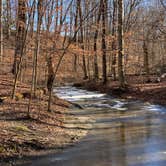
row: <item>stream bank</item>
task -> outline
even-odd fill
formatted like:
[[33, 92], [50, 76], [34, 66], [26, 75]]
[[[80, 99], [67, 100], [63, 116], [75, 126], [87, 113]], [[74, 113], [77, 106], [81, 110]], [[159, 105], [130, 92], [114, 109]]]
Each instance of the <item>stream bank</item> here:
[[50, 153], [55, 152], [65, 147], [73, 145], [76, 142], [81, 138], [86, 135], [87, 131], [82, 129], [81, 124], [80, 126], [74, 125], [69, 127], [64, 124], [68, 121], [83, 121], [84, 119], [80, 117], [76, 117], [71, 111], [79, 108], [64, 100], [57, 97], [53, 97], [52, 102], [52, 112], [47, 112], [47, 102], [48, 96], [44, 95], [40, 98], [33, 98], [31, 106], [31, 113], [30, 111], [31, 118], [27, 118], [27, 111], [29, 98], [21, 96], [21, 94], [29, 92], [30, 86], [22, 83], [18, 83], [18, 90], [16, 95], [19, 97], [14, 100], [10, 99], [13, 83], [12, 75], [7, 74], [5, 75], [0, 75], [0, 99], [3, 99], [0, 103], [0, 125], [1, 129], [0, 136], [0, 165], [13, 165], [15, 160], [22, 158], [26, 156], [28, 157], [39, 156]]
[[166, 106], [166, 83], [165, 81], [160, 83], [147, 83], [143, 84], [139, 83], [128, 84], [128, 87], [125, 89], [119, 89], [119, 83], [116, 81], [109, 82], [105, 85], [104, 86], [102, 82], [87, 81], [83, 81], [85, 82], [79, 82], [74, 84], [75, 87], [86, 89], [92, 91], [98, 91], [102, 93], [106, 93], [115, 97], [130, 100], [140, 100], [144, 102], [148, 102], [153, 104], [157, 104], [161, 105]]

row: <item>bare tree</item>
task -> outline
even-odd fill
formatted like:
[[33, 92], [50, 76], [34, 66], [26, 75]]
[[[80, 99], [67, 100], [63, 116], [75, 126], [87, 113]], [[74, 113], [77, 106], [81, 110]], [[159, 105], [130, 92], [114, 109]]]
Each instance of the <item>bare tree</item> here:
[[38, 1], [37, 6], [37, 29], [35, 39], [35, 48], [34, 52], [33, 67], [33, 80], [32, 78], [33, 91], [34, 95], [35, 95], [37, 87], [37, 86], [38, 70], [37, 72], [38, 68], [38, 60], [40, 45], [40, 35], [42, 20], [44, 13], [44, 4], [43, 0], [39, 0], [41, 1]]
[[15, 39], [16, 43], [15, 50], [14, 61], [13, 66], [12, 73], [16, 75], [16, 73], [17, 73], [19, 69], [19, 65], [20, 57], [22, 56], [22, 52], [25, 33], [26, 27], [26, 5], [25, 0], [18, 0], [18, 4], [17, 21], [17, 25], [16, 40]]
[[3, 27], [2, 23], [3, 19], [2, 21], [3, 15], [2, 16], [3, 11], [3, 7], [2, 0], [0, 0], [0, 61], [2, 61], [3, 53]]
[[[79, 11], [79, 1], [77, 0], [76, 3], [76, 10], [75, 14], [74, 27], [74, 31], [76, 31], [78, 27], [78, 23]], [[74, 70], [76, 73], [77, 69], [77, 66], [78, 54], [75, 53], [74, 56]], [[77, 36], [74, 40], [74, 43], [76, 47], [77, 41]]]
[[116, 25], [117, 19], [116, 21], [117, 11], [117, 0], [113, 0], [113, 9], [112, 24], [112, 57], [111, 72], [112, 72], [114, 81], [116, 80], [116, 44], [117, 46], [116, 41]]
[[102, 0], [101, 10], [102, 16], [102, 60], [103, 76], [103, 83], [106, 84], [107, 80], [107, 71], [106, 56], [106, 12], [107, 0]]
[[6, 10], [7, 14], [7, 25], [6, 29], [7, 27], [6, 31], [7, 33], [6, 34], [6, 38], [9, 39], [11, 32], [11, 25], [12, 21], [11, 14], [11, 1], [9, 0], [6, 1], [6, 5], [7, 11]]
[[164, 0], [160, 0], [161, 3], [165, 10], [166, 10], [166, 1]]
[[118, 51], [118, 71], [120, 86], [121, 88], [125, 87], [124, 73], [123, 70], [123, 56], [124, 58], [123, 52], [124, 54], [123, 45], [123, 0], [118, 0], [118, 48], [119, 46]]
[[83, 53], [82, 58], [83, 65], [84, 79], [87, 79], [88, 78], [87, 71], [86, 63], [84, 51], [84, 41], [83, 26], [82, 12], [81, 5], [81, 0], [77, 0], [78, 2], [79, 17], [80, 23], [80, 36], [81, 34], [80, 38], [80, 42]]
[[94, 36], [94, 47], [93, 45], [94, 53], [94, 78], [96, 81], [99, 77], [98, 63], [97, 48], [97, 41], [99, 30], [99, 25], [101, 18], [101, 11], [102, 5], [101, 7], [102, 3], [100, 0], [99, 11], [97, 17], [96, 28]]

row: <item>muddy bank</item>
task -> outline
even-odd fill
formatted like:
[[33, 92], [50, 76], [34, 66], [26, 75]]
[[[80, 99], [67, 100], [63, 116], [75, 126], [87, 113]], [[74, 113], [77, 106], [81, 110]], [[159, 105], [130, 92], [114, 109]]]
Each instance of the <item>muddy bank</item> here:
[[99, 91], [103, 93], [106, 93], [113, 96], [126, 99], [138, 99], [142, 101], [153, 103], [155, 104], [166, 105], [166, 82], [158, 83], [139, 84], [128, 84], [128, 87], [125, 89], [120, 89], [118, 83], [119, 82], [110, 82], [105, 85], [104, 85], [100, 82], [89, 81], [85, 81], [83, 82], [75, 83], [74, 86], [84, 88], [88, 90], [95, 91]]

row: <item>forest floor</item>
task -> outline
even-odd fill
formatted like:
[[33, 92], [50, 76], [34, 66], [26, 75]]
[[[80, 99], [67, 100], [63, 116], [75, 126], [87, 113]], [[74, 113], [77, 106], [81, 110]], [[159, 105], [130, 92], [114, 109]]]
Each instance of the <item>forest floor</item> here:
[[74, 119], [78, 118], [69, 113], [69, 108], [71, 104], [67, 102], [56, 97], [53, 97], [52, 106], [52, 112], [47, 112], [47, 103], [48, 97], [44, 94], [39, 98], [33, 98], [31, 106], [30, 117], [29, 119], [27, 116], [28, 103], [29, 99], [28, 96], [23, 96], [29, 91], [30, 87], [29, 85], [18, 82], [17, 91], [15, 100], [10, 99], [13, 83], [13, 75], [9, 73], [0, 74], [0, 126], [1, 130], [0, 135], [0, 162], [6, 161], [6, 160], [19, 157], [32, 155], [40, 155], [52, 149], [53, 150], [60, 149], [66, 146], [70, 145], [86, 134], [85, 131], [78, 129], [80, 128], [69, 129], [65, 127], [64, 122], [68, 119]]
[[140, 100], [151, 103], [155, 104], [164, 105], [165, 107], [166, 103], [166, 81], [165, 81], [158, 83], [140, 83], [139, 81], [134, 82], [132, 81], [128, 82], [128, 85], [126, 89], [119, 89], [119, 85], [118, 81], [109, 81], [106, 85], [102, 85], [104, 84], [100, 82], [89, 81], [85, 81], [82, 83], [76, 83], [75, 86], [81, 86], [89, 90], [95, 91], [99, 91], [113, 96], [122, 98], [130, 100], [130, 99], [133, 100], [133, 99]]

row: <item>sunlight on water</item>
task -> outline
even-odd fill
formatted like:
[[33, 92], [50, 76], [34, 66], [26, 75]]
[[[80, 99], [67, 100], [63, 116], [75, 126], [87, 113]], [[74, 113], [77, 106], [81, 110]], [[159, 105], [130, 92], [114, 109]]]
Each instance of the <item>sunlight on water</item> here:
[[73, 99], [77, 100], [80, 99], [78, 100], [82, 99], [86, 99], [95, 98], [99, 98], [105, 96], [104, 94], [95, 94], [93, 95], [89, 94], [85, 94], [87, 95], [75, 95], [71, 96], [73, 95], [69, 96], [58, 96], [61, 97], [64, 99], [69, 100], [75, 100]]
[[166, 109], [164, 107], [157, 105], [145, 105], [144, 107], [146, 110], [151, 111], [158, 112], [163, 114], [166, 113]]
[[69, 91], [66, 87], [62, 87], [60, 88], [54, 90], [54, 91], [57, 95], [59, 97], [66, 100], [71, 101], [75, 101], [87, 99], [100, 98], [105, 96], [107, 94], [102, 94], [95, 92], [90, 92], [85, 90], [79, 89], [79, 90], [74, 87], [67, 87], [71, 90]]

